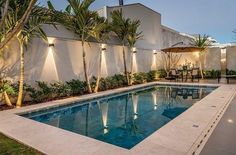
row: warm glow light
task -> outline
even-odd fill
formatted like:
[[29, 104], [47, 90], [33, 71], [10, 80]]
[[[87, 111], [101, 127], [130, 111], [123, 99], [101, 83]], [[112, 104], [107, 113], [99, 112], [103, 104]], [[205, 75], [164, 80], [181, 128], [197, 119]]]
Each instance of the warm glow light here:
[[152, 92], [152, 96], [154, 108], [155, 111], [157, 108], [157, 92], [153, 91], [155, 92]]
[[221, 59], [221, 62], [226, 62], [226, 58], [222, 58], [224, 59]]
[[199, 58], [200, 57], [199, 52], [194, 52], [193, 55], [197, 58]]
[[133, 53], [132, 60], [133, 58], [133, 66], [132, 64], [133, 73], [137, 73], [138, 71], [137, 64], [136, 53]]
[[222, 48], [221, 50], [221, 54], [226, 54], [226, 48]]
[[230, 123], [234, 123], [235, 122], [231, 119], [228, 119], [229, 124]]
[[48, 44], [54, 44], [55, 42], [55, 38], [49, 37], [47, 37], [48, 41]]
[[102, 44], [101, 47], [104, 52], [106, 49], [106, 44]]
[[48, 53], [47, 54], [44, 65], [42, 74], [41, 75], [41, 79], [46, 81], [50, 80], [54, 80], [59, 81], [59, 78], [57, 69], [54, 55], [55, 51], [56, 50], [52, 47], [48, 47], [47, 50]]
[[155, 50], [153, 50], [153, 54], [155, 54], [156, 56], [157, 52], [156, 50]]
[[106, 58], [106, 54], [105, 50], [102, 50], [101, 53], [101, 77], [107, 77], [108, 76], [107, 65]]
[[104, 134], [106, 132], [107, 134], [108, 130], [107, 122], [108, 118], [108, 108], [109, 106], [107, 102], [101, 103], [100, 104], [98, 100], [98, 105], [99, 103], [101, 111], [102, 115], [102, 119], [104, 128]]
[[151, 69], [153, 70], [157, 70], [157, 61], [156, 54], [157, 54], [156, 50], [153, 50], [154, 55], [153, 55]]
[[136, 47], [133, 47], [132, 50], [135, 54], [137, 51]]
[[132, 94], [133, 108], [134, 115], [134, 119], [137, 119], [138, 118], [138, 114], [137, 110], [138, 106], [138, 95], [136, 95]]

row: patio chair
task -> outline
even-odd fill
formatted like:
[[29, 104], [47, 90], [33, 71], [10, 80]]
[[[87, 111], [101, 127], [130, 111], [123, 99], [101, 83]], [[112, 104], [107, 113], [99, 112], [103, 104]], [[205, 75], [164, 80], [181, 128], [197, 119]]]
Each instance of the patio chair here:
[[179, 72], [178, 74], [178, 71], [175, 69], [170, 69], [170, 77], [175, 78], [176, 82], [181, 76]]
[[193, 68], [191, 73], [192, 81], [193, 83], [194, 79], [198, 79], [198, 83], [200, 78], [199, 73], [200, 72], [199, 68]]

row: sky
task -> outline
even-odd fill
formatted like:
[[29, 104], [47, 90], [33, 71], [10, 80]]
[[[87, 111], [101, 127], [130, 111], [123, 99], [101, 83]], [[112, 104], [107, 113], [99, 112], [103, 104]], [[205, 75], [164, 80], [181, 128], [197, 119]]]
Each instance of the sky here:
[[[141, 3], [146, 6], [162, 14], [162, 24], [176, 30], [180, 32], [191, 34], [205, 34], [209, 35], [214, 38], [221, 43], [226, 43], [235, 42], [236, 35], [232, 32], [236, 27], [236, 10], [235, 8], [236, 4], [236, 0], [124, 0], [124, 4]], [[95, 10], [101, 8], [106, 5], [109, 6], [118, 5], [119, 0], [97, 0], [92, 4], [91, 9]], [[51, 0], [57, 10], [63, 10], [67, 5], [67, 0]], [[40, 5], [46, 5], [47, 0], [39, 0]]]

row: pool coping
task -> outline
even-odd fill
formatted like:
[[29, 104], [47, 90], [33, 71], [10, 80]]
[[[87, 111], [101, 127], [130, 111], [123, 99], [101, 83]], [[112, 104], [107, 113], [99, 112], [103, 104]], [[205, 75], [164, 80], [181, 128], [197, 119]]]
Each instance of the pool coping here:
[[[198, 153], [200, 151], [211, 132], [217, 124], [227, 107], [230, 103], [236, 92], [236, 85], [208, 84], [192, 83], [160, 82], [153, 82], [150, 83], [132, 86], [86, 95], [39, 104], [16, 109], [8, 110], [0, 112], [0, 132], [14, 139], [38, 150], [46, 154], [53, 154], [57, 155], [62, 154], [112, 154], [137, 154], [192, 154], [193, 152]], [[43, 109], [48, 109], [54, 107], [70, 104], [74, 102], [79, 102], [87, 100], [91, 100], [96, 98], [125, 92], [136, 89], [157, 85], [158, 85], [173, 85], [196, 86], [218, 87], [216, 90], [195, 104], [186, 111], [165, 125], [138, 144], [129, 150], [103, 142], [65, 130], [41, 123], [19, 116], [16, 114], [32, 111], [37, 111]]]

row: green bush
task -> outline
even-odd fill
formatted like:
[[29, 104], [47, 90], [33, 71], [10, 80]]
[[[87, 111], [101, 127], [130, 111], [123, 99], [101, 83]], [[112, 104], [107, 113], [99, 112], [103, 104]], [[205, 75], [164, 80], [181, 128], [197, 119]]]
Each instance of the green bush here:
[[46, 82], [36, 81], [37, 86], [35, 88], [30, 86], [30, 87], [27, 88], [27, 91], [29, 95], [33, 102], [37, 102], [36, 103], [45, 101], [50, 100], [54, 98], [53, 95], [53, 90]]
[[126, 79], [125, 76], [120, 74], [116, 74], [116, 75], [104, 78], [102, 78], [100, 79], [99, 88], [100, 91], [104, 91], [105, 90], [117, 88], [125, 86], [127, 82], [126, 83]]
[[227, 71], [227, 75], [236, 75], [236, 71], [234, 70], [229, 70], [227, 69], [226, 73]]
[[52, 91], [56, 98], [57, 97], [64, 97], [72, 95], [70, 94], [70, 90], [71, 90], [68, 84], [60, 82], [56, 82], [54, 83], [49, 84], [51, 85], [51, 87]]
[[150, 82], [158, 80], [160, 77], [160, 73], [159, 75], [158, 71], [154, 70], [147, 73], [147, 82]]
[[147, 81], [147, 74], [142, 72], [138, 73], [135, 73], [133, 76], [133, 83], [136, 84], [140, 84], [148, 82]]
[[165, 69], [160, 69], [156, 72], [158, 72], [160, 78], [165, 78], [167, 75]]
[[66, 86], [67, 84], [69, 89], [70, 94], [74, 96], [75, 95], [80, 95], [84, 94], [87, 90], [86, 87], [86, 83], [77, 79], [75, 80], [74, 78], [73, 80], [66, 82]]
[[219, 70], [207, 70], [205, 71], [204, 72], [204, 78], [209, 79], [214, 79], [218, 78], [219, 75], [221, 71]]

